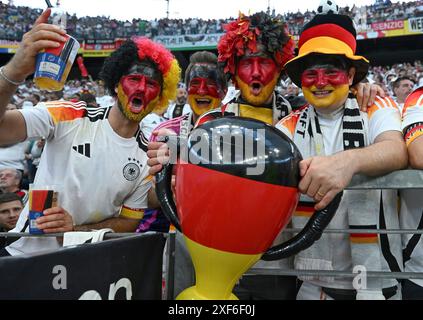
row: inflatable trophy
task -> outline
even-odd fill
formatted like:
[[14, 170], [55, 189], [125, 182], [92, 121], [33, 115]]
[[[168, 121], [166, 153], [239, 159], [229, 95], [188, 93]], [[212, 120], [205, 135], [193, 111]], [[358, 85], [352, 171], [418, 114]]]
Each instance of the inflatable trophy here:
[[[289, 138], [277, 129], [260, 121], [237, 117], [225, 117], [207, 122], [193, 130], [185, 143], [179, 143], [180, 156], [175, 164], [168, 163], [156, 177], [156, 190], [164, 213], [177, 229], [182, 232], [192, 259], [196, 275], [196, 284], [180, 293], [177, 299], [211, 299], [216, 300], [237, 299], [232, 290], [239, 278], [260, 259], [271, 260], [285, 258], [307, 248], [320, 237], [323, 230], [330, 221], [340, 202], [341, 194], [337, 195], [330, 205], [321, 211], [315, 212], [301, 232], [285, 243], [271, 247], [275, 238], [290, 220], [299, 200], [299, 163], [302, 159], [300, 152]], [[171, 181], [174, 165], [176, 170], [175, 204], [171, 187]]]

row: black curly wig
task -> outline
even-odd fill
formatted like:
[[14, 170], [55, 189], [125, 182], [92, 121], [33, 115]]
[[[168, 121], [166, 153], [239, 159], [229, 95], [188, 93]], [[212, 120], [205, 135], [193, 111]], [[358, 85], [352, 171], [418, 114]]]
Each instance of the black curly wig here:
[[[115, 88], [118, 84], [122, 76], [126, 75], [131, 67], [136, 63], [140, 62], [138, 55], [138, 48], [134, 41], [129, 40], [124, 43], [106, 59], [100, 72], [99, 77], [104, 81], [104, 85], [107, 89], [110, 95], [116, 96]], [[152, 65], [156, 66], [153, 62], [149, 60]]]

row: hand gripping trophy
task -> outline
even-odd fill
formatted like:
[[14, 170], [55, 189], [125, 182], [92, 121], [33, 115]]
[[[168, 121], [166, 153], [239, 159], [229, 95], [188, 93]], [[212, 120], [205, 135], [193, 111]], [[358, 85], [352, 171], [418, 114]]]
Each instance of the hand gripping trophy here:
[[[338, 194], [335, 198], [325, 209], [315, 212], [304, 229], [290, 240], [271, 248], [274, 239], [288, 223], [297, 205], [299, 197], [298, 185], [300, 177], [298, 164], [302, 159], [300, 152], [290, 139], [277, 129], [261, 121], [239, 117], [225, 117], [204, 123], [193, 130], [185, 143], [180, 142], [180, 155], [174, 165], [171, 160], [156, 177], [156, 191], [164, 213], [169, 219], [183, 234], [194, 265], [196, 276], [196, 285], [183, 291], [177, 298], [182, 300], [199, 299], [211, 299], [215, 300], [238, 299], [232, 293], [232, 289], [241, 275], [260, 259], [273, 260], [285, 258], [307, 248], [319, 239], [324, 228], [328, 225], [338, 206], [342, 195]], [[175, 165], [176, 181], [175, 204], [171, 187], [172, 173]]]

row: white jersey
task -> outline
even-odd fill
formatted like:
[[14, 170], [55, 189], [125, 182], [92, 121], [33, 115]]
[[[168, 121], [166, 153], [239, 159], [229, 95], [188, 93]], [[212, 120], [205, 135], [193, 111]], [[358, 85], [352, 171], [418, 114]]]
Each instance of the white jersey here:
[[192, 112], [191, 108], [189, 104], [185, 104], [182, 109], [182, 113], [175, 113], [175, 111], [176, 103], [171, 103], [166, 111], [163, 116], [167, 119], [171, 119], [187, 114]]
[[147, 140], [149, 140], [151, 135], [151, 134], [158, 125], [167, 120], [167, 119], [153, 112], [149, 114], [141, 121], [141, 129], [143, 133]]
[[[400, 114], [397, 108], [380, 103], [369, 108], [368, 113], [361, 112], [365, 133], [366, 145], [371, 145], [380, 134], [387, 131], [401, 131], [401, 123]], [[342, 129], [343, 119], [343, 107], [331, 114], [322, 114], [317, 111], [320, 128], [322, 133], [325, 155], [331, 155], [344, 150]], [[322, 235], [322, 239], [328, 239], [332, 246], [326, 250], [331, 259], [330, 264], [323, 267], [327, 270], [353, 271], [353, 264], [351, 252], [351, 240], [349, 234], [328, 233]], [[353, 201], [349, 190], [344, 190], [341, 202], [335, 215], [327, 229], [350, 229], [348, 220], [349, 204]], [[387, 217], [387, 229], [399, 228], [397, 215], [397, 199], [396, 190], [383, 190], [383, 198], [384, 216]], [[345, 289], [353, 289], [352, 282], [349, 278], [320, 278], [316, 277], [310, 282], [318, 286]], [[280, 121], [276, 127], [293, 140], [301, 109]], [[387, 242], [389, 247], [385, 249], [391, 253], [401, 267], [401, 240], [398, 235], [390, 236]], [[314, 211], [313, 207], [305, 208], [298, 206], [292, 221], [294, 228], [302, 227], [302, 220], [296, 221], [296, 217], [309, 217]], [[295, 258], [295, 265], [297, 269], [310, 269], [309, 262], [300, 257], [301, 254]], [[396, 280], [385, 280], [382, 287], [388, 287], [396, 285]], [[390, 271], [388, 264], [384, 260], [382, 270]], [[309, 250], [323, 242], [319, 239]], [[311, 269], [323, 269], [322, 266], [311, 266]], [[354, 239], [358, 243], [367, 239]], [[379, 206], [374, 212], [379, 214]], [[380, 192], [373, 197], [381, 196]], [[373, 190], [368, 190], [373, 195]]]
[[[83, 102], [75, 103], [62, 101], [58, 102], [41, 103], [33, 109], [21, 111], [26, 123], [28, 139], [46, 137], [46, 143], [34, 182], [35, 185], [59, 185], [59, 205], [71, 214], [75, 225], [98, 223], [106, 219], [121, 215], [129, 218], [142, 219], [143, 209], [147, 207], [147, 195], [151, 185], [151, 178], [148, 173], [145, 141], [141, 141], [142, 137], [138, 132], [133, 138], [123, 138], [116, 133], [110, 125], [108, 118], [111, 108], [87, 108]], [[22, 238], [9, 246], [7, 250], [13, 255], [57, 248], [60, 246], [55, 238]], [[11, 232], [20, 232], [26, 223], [28, 213], [28, 206], [25, 207], [16, 226]]]
[[[404, 189], [400, 191], [401, 200], [400, 219], [400, 225], [402, 229], [423, 229], [423, 189]], [[423, 92], [421, 89], [413, 92], [407, 99], [404, 105], [402, 127], [407, 145], [410, 145], [415, 139], [423, 134], [422, 130], [423, 122]], [[423, 248], [422, 235], [406, 234], [402, 238], [403, 242], [404, 270], [407, 272], [423, 272]], [[409, 280], [423, 287], [423, 279], [411, 279]]]

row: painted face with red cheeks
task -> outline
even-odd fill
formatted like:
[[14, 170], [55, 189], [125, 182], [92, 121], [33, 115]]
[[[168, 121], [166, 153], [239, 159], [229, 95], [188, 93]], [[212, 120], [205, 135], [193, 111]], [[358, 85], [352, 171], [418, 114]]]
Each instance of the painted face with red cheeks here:
[[127, 75], [123, 76], [120, 80], [117, 91], [118, 93], [118, 97], [122, 111], [127, 118], [131, 120], [140, 121], [144, 116], [152, 111], [159, 97], [161, 89], [161, 80], [160, 73], [151, 65], [147, 63], [143, 64], [138, 64], [131, 67]]
[[210, 79], [197, 77], [197, 78], [192, 79], [189, 84], [189, 88], [188, 93], [190, 95], [198, 95], [202, 96], [204, 95], [208, 95], [215, 98], [219, 98], [219, 94], [218, 92], [219, 90], [217, 85], [216, 82]]
[[335, 87], [341, 85], [349, 84], [349, 80], [347, 71], [339, 69], [335, 67], [329, 66], [325, 67], [317, 67], [308, 69], [304, 71], [301, 77], [301, 82], [303, 87], [309, 87], [314, 86], [318, 88], [324, 87], [328, 85], [335, 86]]
[[278, 69], [273, 59], [265, 56], [246, 56], [239, 61], [238, 66], [237, 75], [241, 80], [249, 85], [251, 85], [256, 82], [260, 84], [261, 86], [265, 86], [271, 82], [274, 78], [278, 71]]
[[225, 85], [222, 81], [222, 77], [219, 77], [217, 66], [212, 64], [204, 63], [198, 63], [194, 65], [189, 73], [188, 84], [188, 102], [196, 117], [198, 117], [208, 111], [219, 107], [226, 91]]
[[270, 102], [272, 97], [273, 92], [280, 74], [280, 69], [272, 58], [262, 50], [257, 51], [259, 52], [253, 53], [249, 52], [238, 61], [235, 76], [235, 81], [239, 90], [240, 88], [242, 98], [250, 104], [256, 106], [261, 106]]
[[301, 76], [302, 89], [305, 99], [312, 105], [320, 110], [325, 110], [325, 112], [331, 112], [335, 110], [343, 104], [348, 96], [349, 87], [352, 83], [354, 75], [354, 70], [347, 71], [331, 64], [317, 64], [306, 69]]

